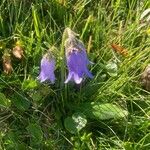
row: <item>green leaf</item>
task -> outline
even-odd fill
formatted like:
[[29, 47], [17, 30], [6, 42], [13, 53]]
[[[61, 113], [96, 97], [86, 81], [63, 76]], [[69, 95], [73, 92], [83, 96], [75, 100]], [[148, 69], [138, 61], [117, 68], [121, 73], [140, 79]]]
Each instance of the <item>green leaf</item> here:
[[74, 113], [72, 117], [72, 118], [76, 124], [77, 126], [76, 127], [79, 132], [84, 126], [85, 128], [86, 122], [87, 124], [86, 116], [84, 114], [80, 113]]
[[8, 131], [4, 137], [3, 136], [4, 143], [3, 144], [5, 145], [5, 149], [10, 150], [14, 150], [12, 149], [19, 150], [26, 150], [26, 146], [25, 143], [22, 142], [19, 138], [21, 134], [20, 135], [18, 131]]
[[11, 104], [11, 101], [5, 97], [6, 96], [2, 93], [0, 93], [0, 107], [8, 108]]
[[71, 117], [67, 117], [64, 122], [64, 125], [67, 130], [71, 133], [74, 134], [78, 133], [76, 126], [76, 124], [72, 118]]
[[12, 102], [19, 110], [23, 111], [27, 110], [30, 106], [30, 104], [31, 102], [23, 95], [14, 94], [12, 97]]
[[125, 150], [134, 150], [133, 144], [134, 146], [134, 144], [130, 142], [125, 142], [124, 145]]
[[113, 104], [109, 103], [104, 104], [96, 103], [86, 103], [84, 104], [79, 108], [88, 118], [102, 120], [113, 119], [117, 119], [122, 118], [126, 116], [127, 116], [128, 112], [125, 110]]
[[118, 67], [116, 63], [114, 62], [109, 62], [106, 66], [107, 73], [111, 76], [113, 77], [117, 76]]
[[37, 87], [37, 81], [32, 79], [27, 79], [29, 80], [25, 80], [22, 85], [22, 89], [24, 90], [33, 89]]
[[31, 136], [33, 141], [37, 143], [43, 142], [42, 141], [43, 137], [43, 133], [41, 128], [38, 124], [34, 123], [35, 124], [31, 123], [30, 123], [27, 128], [27, 130], [30, 135]]
[[73, 114], [72, 119], [71, 117], [67, 117], [64, 122], [65, 127], [69, 132], [73, 134], [77, 134], [84, 126], [85, 128], [85, 126], [87, 122], [85, 115], [81, 113], [77, 113]]
[[39, 87], [30, 94], [30, 97], [32, 97], [33, 101], [39, 101], [43, 99], [45, 97], [51, 93], [52, 95], [54, 93], [52, 89], [50, 87], [46, 86], [44, 86], [40, 85]]
[[39, 24], [39, 20], [36, 8], [33, 6], [32, 5], [32, 10], [33, 22], [35, 30], [36, 35], [39, 39], [40, 37]]

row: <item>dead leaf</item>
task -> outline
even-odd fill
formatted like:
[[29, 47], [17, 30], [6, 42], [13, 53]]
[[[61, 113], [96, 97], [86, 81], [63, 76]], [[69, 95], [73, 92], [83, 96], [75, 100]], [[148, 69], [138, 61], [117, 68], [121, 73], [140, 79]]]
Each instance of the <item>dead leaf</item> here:
[[127, 49], [126, 49], [119, 45], [113, 43], [112, 45], [111, 43], [111, 46], [113, 49], [114, 50], [120, 54], [124, 56], [127, 56], [128, 54], [128, 53]]

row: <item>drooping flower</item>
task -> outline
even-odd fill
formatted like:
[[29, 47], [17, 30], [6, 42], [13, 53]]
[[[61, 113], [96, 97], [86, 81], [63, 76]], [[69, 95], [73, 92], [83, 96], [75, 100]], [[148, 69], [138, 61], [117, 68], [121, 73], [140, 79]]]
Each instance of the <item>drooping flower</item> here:
[[11, 56], [10, 55], [7, 51], [7, 49], [5, 53], [4, 51], [4, 54], [2, 58], [3, 60], [3, 69], [6, 74], [10, 74], [13, 70], [11, 60]]
[[22, 42], [21, 41], [17, 41], [14, 48], [13, 48], [12, 52], [15, 57], [19, 59], [22, 59], [23, 55], [23, 51]]
[[[70, 33], [70, 35], [68, 33], [68, 37], [65, 42], [66, 58], [67, 62], [68, 70], [69, 71], [68, 76], [65, 82], [66, 83], [67, 83], [71, 80], [75, 81], [76, 84], [80, 84], [85, 76], [90, 77], [88, 78], [93, 78], [93, 76], [90, 71], [89, 71], [87, 66], [91, 63], [88, 59], [87, 56], [85, 48], [81, 41], [76, 38], [74, 34]], [[70, 30], [68, 31], [70, 32]]]
[[55, 81], [54, 69], [55, 71], [55, 60], [54, 58], [50, 53], [49, 51], [48, 53], [46, 53], [43, 57], [41, 61], [41, 68], [40, 73], [38, 77], [38, 80], [39, 78], [40, 82], [43, 82], [47, 80], [50, 80], [53, 85]]

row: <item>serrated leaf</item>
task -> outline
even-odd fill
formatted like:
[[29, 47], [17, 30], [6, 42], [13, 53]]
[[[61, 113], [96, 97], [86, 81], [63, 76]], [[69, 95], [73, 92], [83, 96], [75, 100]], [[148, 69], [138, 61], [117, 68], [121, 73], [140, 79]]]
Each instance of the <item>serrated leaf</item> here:
[[71, 117], [67, 117], [64, 122], [65, 127], [69, 132], [73, 134], [77, 134], [84, 126], [85, 128], [85, 126], [87, 122], [85, 115], [81, 113], [77, 113], [73, 114], [72, 119]]
[[117, 106], [113, 104], [109, 103], [104, 104], [96, 103], [87, 103], [83, 104], [80, 108], [80, 112], [81, 110], [88, 118], [102, 120], [113, 119], [117, 119], [122, 118], [126, 116], [127, 116], [128, 112], [120, 107]]
[[43, 133], [41, 128], [38, 124], [34, 123], [35, 124], [31, 123], [30, 123], [27, 128], [28, 133], [30, 134], [34, 142], [40, 143], [42, 141], [43, 137]]
[[6, 96], [2, 93], [0, 93], [0, 107], [8, 108], [11, 104], [11, 101], [5, 97]]

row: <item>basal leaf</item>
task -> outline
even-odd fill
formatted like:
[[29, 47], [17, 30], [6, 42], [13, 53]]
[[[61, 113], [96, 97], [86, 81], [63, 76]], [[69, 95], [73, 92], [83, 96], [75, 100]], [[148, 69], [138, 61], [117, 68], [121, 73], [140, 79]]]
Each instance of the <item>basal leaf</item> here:
[[74, 113], [72, 117], [73, 118], [69, 117], [66, 118], [64, 123], [65, 127], [70, 133], [75, 134], [79, 132], [84, 126], [85, 128], [85, 126], [87, 122], [85, 115], [84, 115], [81, 113], [75, 113], [75, 115]]
[[80, 112], [81, 110], [88, 118], [102, 120], [113, 119], [117, 119], [122, 118], [126, 116], [127, 116], [128, 112], [120, 107], [117, 106], [113, 104], [109, 103], [104, 104], [96, 103], [87, 103], [83, 104], [80, 108]]
[[67, 117], [64, 122], [64, 125], [67, 130], [71, 133], [74, 134], [78, 133], [78, 131], [76, 127], [77, 126], [73, 119], [71, 117]]
[[38, 124], [34, 123], [30, 123], [27, 128], [27, 130], [31, 137], [34, 142], [40, 143], [42, 141], [43, 137], [43, 133], [41, 128]]
[[30, 106], [30, 101], [26, 99], [27, 98], [23, 95], [14, 94], [12, 97], [12, 102], [19, 110], [23, 111], [27, 110]]
[[109, 62], [106, 66], [107, 73], [111, 76], [113, 77], [117, 76], [118, 67], [116, 63], [114, 62]]

